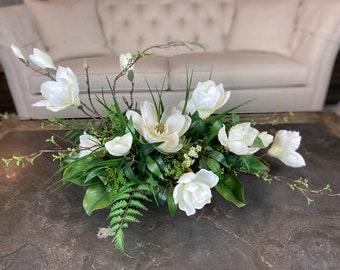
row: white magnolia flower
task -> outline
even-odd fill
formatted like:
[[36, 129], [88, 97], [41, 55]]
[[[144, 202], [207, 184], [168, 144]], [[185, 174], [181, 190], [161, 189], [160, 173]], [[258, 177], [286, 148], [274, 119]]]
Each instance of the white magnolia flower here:
[[196, 209], [201, 209], [207, 204], [211, 202], [211, 198], [212, 196], [211, 192], [211, 188], [217, 185], [219, 179], [217, 175], [210, 171], [202, 169], [196, 173], [191, 172], [183, 174], [178, 181], [173, 193], [174, 202], [179, 205], [179, 209], [185, 211], [188, 216], [196, 213]]
[[36, 48], [33, 49], [33, 54], [29, 55], [30, 60], [36, 65], [42, 69], [51, 69], [56, 70], [56, 68], [50, 55]]
[[298, 153], [296, 151], [300, 145], [301, 137], [298, 132], [295, 131], [279, 130], [275, 135], [274, 141], [268, 152], [269, 155], [277, 158], [281, 161], [286, 165], [292, 167], [296, 167], [294, 168], [305, 166], [305, 161], [303, 157]]
[[13, 45], [10, 46], [13, 53], [16, 57], [20, 59], [25, 61], [26, 60], [21, 51], [20, 48], [15, 45], [11, 44]]
[[238, 155], [249, 155], [253, 154], [261, 148], [257, 145], [254, 145], [256, 137], [260, 137], [265, 148], [273, 141], [273, 136], [264, 132], [259, 133], [258, 129], [251, 127], [249, 122], [244, 123], [238, 124], [232, 127], [229, 131], [228, 136], [227, 136], [224, 124], [218, 133], [218, 138], [221, 144], [227, 148], [231, 152]]
[[134, 111], [130, 110], [126, 113], [127, 118], [132, 117], [133, 124], [135, 128], [144, 139], [149, 143], [164, 142], [158, 146], [158, 150], [168, 153], [173, 153], [179, 151], [182, 147], [179, 139], [188, 129], [191, 123], [191, 118], [188, 116], [180, 114], [182, 113], [174, 107], [166, 107], [162, 115], [160, 120], [157, 119], [157, 112], [155, 106], [151, 103], [146, 101], [141, 104], [141, 115]]
[[79, 145], [80, 149], [81, 149], [79, 153], [79, 157], [82, 157], [87, 155], [99, 149], [101, 144], [98, 138], [95, 137], [84, 132], [84, 134], [79, 137], [80, 144]]
[[46, 99], [33, 104], [33, 106], [44, 107], [52, 111], [56, 112], [64, 109], [70, 106], [74, 106], [78, 107], [80, 105], [79, 92], [79, 88], [77, 79], [74, 73], [70, 68], [58, 67], [56, 75], [56, 81], [48, 81], [44, 82], [41, 86], [41, 92], [42, 96]]
[[207, 118], [218, 109], [220, 108], [226, 103], [230, 96], [230, 91], [225, 91], [222, 84], [216, 85], [214, 81], [210, 80], [204, 82], [199, 82], [197, 86], [194, 90], [192, 96], [192, 101], [201, 118], [206, 119]]
[[106, 149], [111, 155], [116, 156], [123, 156], [129, 152], [131, 148], [133, 142], [133, 138], [131, 133], [130, 132], [120, 137], [116, 137], [112, 140], [109, 141], [105, 143], [105, 147]]
[[[130, 52], [125, 54], [120, 54], [119, 60], [120, 64], [120, 68], [123, 72], [127, 66], [132, 61], [133, 57]], [[128, 69], [131, 70], [135, 69], [134, 68], [134, 66], [132, 66]]]

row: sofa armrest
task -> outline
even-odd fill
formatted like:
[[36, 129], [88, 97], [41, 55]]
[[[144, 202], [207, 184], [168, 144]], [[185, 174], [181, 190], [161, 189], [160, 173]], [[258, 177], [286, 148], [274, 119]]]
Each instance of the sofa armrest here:
[[319, 37], [325, 40], [332, 42], [340, 42], [340, 2], [337, 0], [305, 0], [302, 4], [300, 11], [299, 19], [297, 27], [300, 31], [306, 32]]
[[0, 51], [10, 51], [10, 45], [14, 44], [20, 48], [26, 48], [31, 52], [31, 48], [27, 48], [32, 46], [39, 43], [41, 46], [40, 38], [38, 33], [33, 19], [28, 9], [25, 5], [15, 5], [11, 6], [5, 7], [0, 8]]
[[300, 61], [309, 65], [314, 65], [329, 46], [335, 50], [335, 54], [337, 53], [337, 49], [340, 43], [340, 1], [336, 0], [304, 0], [300, 7], [297, 25], [297, 30], [294, 39], [292, 57]]
[[318, 108], [318, 110], [322, 110], [326, 96], [335, 60], [339, 50], [340, 38], [340, 0], [304, 0], [301, 5], [297, 25], [297, 30], [294, 38], [293, 45], [292, 58], [299, 62], [306, 64], [309, 68], [307, 84], [314, 92], [314, 98], [311, 107]]
[[25, 5], [14, 5], [12, 6], [4, 7], [0, 8], [0, 62], [5, 74], [6, 78], [18, 115], [23, 118], [28, 118], [29, 116], [25, 103], [25, 99], [30, 95], [30, 90], [28, 86], [28, 76], [33, 72], [29, 69], [14, 56], [10, 47], [13, 44], [19, 47], [25, 57], [33, 52], [33, 48], [39, 48], [43, 50], [46, 48], [41, 41], [32, 17], [29, 11]]

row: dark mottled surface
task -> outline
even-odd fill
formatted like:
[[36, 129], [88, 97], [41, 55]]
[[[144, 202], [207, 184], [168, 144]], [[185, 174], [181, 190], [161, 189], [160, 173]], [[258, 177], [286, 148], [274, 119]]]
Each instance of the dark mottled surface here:
[[[244, 176], [240, 177], [245, 186], [248, 205], [242, 209], [238, 209], [214, 193], [212, 203], [192, 217], [187, 217], [184, 212], [178, 212], [174, 220], [170, 218], [166, 209], [150, 205], [150, 209], [141, 220], [141, 224], [132, 224], [126, 234], [126, 249], [133, 257], [132, 259], [122, 256], [108, 239], [97, 239], [98, 228], [107, 226], [107, 211], [98, 211], [88, 218], [82, 208], [83, 189], [74, 186], [57, 190], [47, 189], [52, 184], [46, 181], [57, 167], [47, 155], [37, 160], [35, 165], [22, 168], [0, 165], [0, 269], [49, 269], [53, 270], [68, 269], [191, 269], [213, 270], [226, 269], [288, 269], [304, 269], [308, 270], [339, 269], [340, 261], [340, 198], [313, 196], [316, 200], [312, 205], [307, 206], [304, 196], [281, 183], [274, 182], [270, 185], [254, 177]], [[305, 157], [308, 166], [298, 169], [287, 168], [274, 159], [270, 159], [273, 173], [295, 178], [300, 176], [310, 178], [311, 187], [319, 188], [327, 183], [332, 185], [334, 192], [340, 193], [340, 139], [334, 135], [323, 125], [315, 124], [284, 125], [279, 128], [288, 128], [301, 131], [303, 139], [299, 152]], [[49, 137], [48, 132], [30, 131], [23, 132], [13, 131], [4, 136], [0, 143], [1, 156], [21, 155], [48, 146], [43, 140]], [[271, 127], [272, 133], [278, 127]]]

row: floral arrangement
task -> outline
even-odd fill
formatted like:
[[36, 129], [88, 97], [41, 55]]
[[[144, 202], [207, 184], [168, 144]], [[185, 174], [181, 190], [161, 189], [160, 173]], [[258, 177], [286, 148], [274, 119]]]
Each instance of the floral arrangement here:
[[[162, 206], [167, 205], [170, 214], [173, 218], [178, 208], [190, 216], [211, 202], [212, 194], [211, 189], [215, 189], [224, 199], [239, 207], [244, 207], [246, 203], [243, 186], [238, 177], [243, 173], [251, 174], [268, 182], [282, 178], [269, 175], [270, 167], [265, 157], [270, 156], [278, 159], [288, 166], [295, 168], [305, 166], [304, 158], [297, 152], [301, 139], [298, 131], [280, 130], [274, 135], [258, 130], [249, 122], [241, 122], [239, 116], [232, 112], [237, 108], [232, 108], [220, 113], [215, 112], [226, 104], [232, 92], [225, 90], [222, 84], [217, 84], [211, 80], [199, 83], [191, 93], [191, 81], [192, 75], [188, 75], [188, 85], [182, 101], [176, 106], [165, 106], [162, 99], [162, 91], [149, 91], [153, 102], [145, 101], [140, 104], [139, 109], [133, 109], [134, 66], [140, 58], [151, 55], [154, 49], [183, 46], [192, 49], [203, 45], [185, 42], [172, 42], [164, 45], [153, 46], [135, 55], [127, 54], [120, 55], [121, 72], [109, 83], [113, 99], [109, 103], [105, 100], [97, 98], [103, 107], [104, 113], [98, 113], [91, 100], [88, 106], [79, 99], [79, 88], [77, 78], [70, 68], [60, 66], [56, 68], [50, 56], [35, 48], [28, 62], [18, 47], [12, 45], [13, 54], [25, 64], [51, 79], [41, 84], [41, 93], [44, 99], [32, 105], [45, 107], [54, 112], [66, 109], [70, 106], [75, 106], [84, 112], [88, 119], [75, 126], [66, 120], [50, 120], [64, 128], [72, 130], [77, 139], [72, 146], [65, 149], [59, 146], [54, 136], [48, 140], [57, 147], [53, 152], [53, 159], [60, 162], [61, 183], [78, 185], [87, 187], [83, 202], [83, 207], [88, 215], [97, 209], [109, 208], [109, 216], [110, 222], [107, 233], [112, 235], [115, 246], [125, 254], [124, 243], [124, 232], [130, 223], [138, 222], [150, 202]], [[127, 76], [131, 83], [130, 103], [125, 100], [126, 111], [120, 107], [115, 94], [116, 81], [123, 76]], [[320, 194], [330, 191], [329, 184], [320, 190], [308, 191], [308, 179], [296, 179], [286, 183], [293, 189], [301, 190], [310, 204], [313, 200], [306, 195], [307, 191]], [[7, 165], [12, 161], [33, 163], [45, 150], [25, 156], [2, 159]], [[84, 60], [84, 67], [88, 78], [88, 64]]]

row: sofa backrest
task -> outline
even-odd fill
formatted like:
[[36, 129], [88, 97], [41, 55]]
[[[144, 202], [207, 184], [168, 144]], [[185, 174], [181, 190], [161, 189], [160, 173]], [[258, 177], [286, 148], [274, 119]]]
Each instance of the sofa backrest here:
[[207, 51], [223, 51], [225, 47], [225, 42], [228, 36], [231, 26], [234, 10], [234, 0], [138, 0], [101, 0], [97, 2], [99, 19], [102, 22], [104, 34], [112, 50], [118, 53], [135, 52], [151, 45], [162, 44], [171, 41], [177, 40], [196, 41], [208, 43]]

